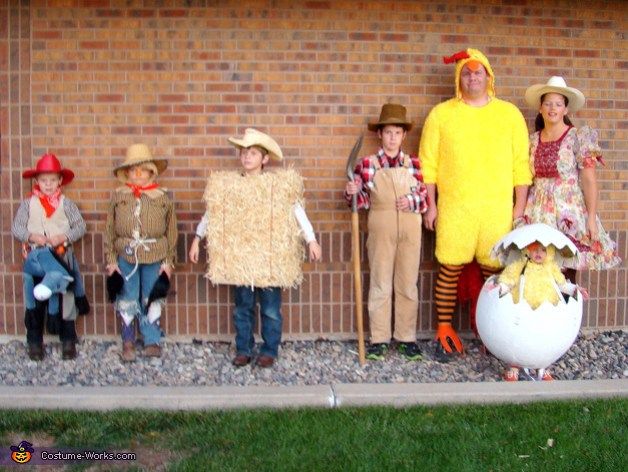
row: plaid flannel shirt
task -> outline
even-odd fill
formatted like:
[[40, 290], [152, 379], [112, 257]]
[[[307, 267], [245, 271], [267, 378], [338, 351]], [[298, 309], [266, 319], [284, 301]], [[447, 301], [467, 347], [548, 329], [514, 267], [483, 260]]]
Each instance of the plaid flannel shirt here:
[[[395, 157], [391, 157], [386, 155], [382, 148], [377, 153], [363, 158], [359, 161], [354, 170], [354, 181], [359, 187], [357, 198], [358, 209], [364, 209], [368, 210], [370, 207], [370, 190], [374, 185], [373, 181], [377, 170], [375, 163], [378, 160], [382, 169], [389, 168], [403, 167], [406, 158], [410, 158], [412, 166], [408, 168], [418, 183], [416, 186], [411, 187], [411, 192], [405, 195], [409, 202], [411, 211], [415, 213], [423, 213], [427, 211], [427, 188], [424, 183], [419, 159], [413, 156], [407, 155], [402, 151]], [[352, 197], [345, 192], [345, 198], [350, 206]]]

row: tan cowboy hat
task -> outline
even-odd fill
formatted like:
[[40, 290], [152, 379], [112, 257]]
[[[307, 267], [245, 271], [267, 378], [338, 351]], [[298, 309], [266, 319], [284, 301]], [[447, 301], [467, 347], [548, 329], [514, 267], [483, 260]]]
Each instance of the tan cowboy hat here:
[[379, 121], [372, 123], [368, 123], [367, 127], [371, 131], [376, 131], [381, 127], [388, 125], [398, 125], [403, 127], [408, 132], [414, 124], [406, 118], [406, 108], [399, 104], [388, 103], [383, 105], [380, 114]]
[[546, 84], [536, 84], [529, 87], [525, 93], [525, 100], [528, 105], [534, 109], [538, 109], [540, 105], [540, 97], [545, 94], [550, 93], [556, 93], [567, 97], [568, 101], [568, 107], [570, 111], [575, 112], [581, 108], [582, 108], [585, 102], [585, 97], [581, 91], [575, 88], [568, 87], [563, 77], [557, 76], [552, 76], [547, 82]]
[[268, 135], [253, 128], [246, 128], [244, 135], [241, 139], [234, 137], [228, 138], [228, 141], [240, 149], [243, 148], [247, 148], [253, 146], [259, 146], [265, 149], [269, 154], [272, 159], [279, 161], [283, 160], [283, 154], [277, 142]]
[[132, 144], [127, 150], [125, 161], [116, 167], [114, 169], [113, 173], [121, 182], [126, 183], [128, 179], [125, 171], [129, 168], [138, 165], [146, 163], [153, 163], [157, 170], [157, 176], [167, 169], [167, 160], [163, 159], [155, 159], [147, 145], [143, 144]]

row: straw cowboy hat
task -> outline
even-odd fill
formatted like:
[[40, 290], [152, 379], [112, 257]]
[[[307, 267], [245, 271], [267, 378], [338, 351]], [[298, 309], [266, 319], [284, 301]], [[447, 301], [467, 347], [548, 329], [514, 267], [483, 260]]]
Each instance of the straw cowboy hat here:
[[156, 166], [157, 176], [167, 169], [167, 160], [163, 159], [155, 159], [147, 145], [143, 144], [133, 144], [127, 149], [126, 158], [121, 164], [114, 168], [113, 173], [121, 182], [126, 183], [128, 179], [126, 173], [127, 168], [146, 163], [152, 163]]
[[547, 82], [546, 84], [536, 84], [529, 87], [525, 93], [525, 102], [533, 108], [538, 109], [540, 105], [540, 97], [545, 94], [550, 93], [556, 93], [567, 97], [568, 101], [568, 107], [570, 111], [575, 112], [581, 108], [585, 102], [585, 97], [581, 91], [575, 88], [568, 87], [563, 77], [557, 76], [552, 76]]
[[68, 185], [73, 179], [75, 174], [71, 170], [62, 168], [61, 163], [55, 155], [50, 153], [46, 153], [39, 158], [34, 169], [29, 169], [23, 172], [22, 177], [25, 178], [36, 178], [39, 174], [46, 173], [56, 173], [62, 175], [62, 180], [61, 185]]
[[280, 161], [283, 159], [283, 154], [277, 142], [268, 135], [253, 128], [246, 128], [244, 135], [241, 139], [234, 137], [228, 138], [228, 141], [240, 149], [255, 146], [259, 146], [263, 148], [268, 152], [270, 157], [275, 160]]
[[381, 127], [388, 125], [396, 125], [401, 126], [408, 132], [414, 124], [406, 118], [406, 108], [399, 104], [388, 103], [383, 105], [380, 114], [379, 120], [376, 122], [368, 123], [367, 127], [371, 131], [376, 131]]

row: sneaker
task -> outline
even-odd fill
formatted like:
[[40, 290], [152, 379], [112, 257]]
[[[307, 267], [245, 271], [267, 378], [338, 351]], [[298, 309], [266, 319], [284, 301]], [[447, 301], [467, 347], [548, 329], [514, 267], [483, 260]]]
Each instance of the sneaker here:
[[370, 345], [367, 350], [366, 358], [370, 360], [383, 360], [388, 351], [388, 343], [376, 343]]
[[434, 360], [440, 363], [448, 363], [453, 360], [454, 354], [447, 352], [439, 341], [435, 341], [435, 345]]
[[417, 343], [415, 342], [399, 342], [397, 349], [407, 360], [414, 361], [422, 359], [422, 353]]

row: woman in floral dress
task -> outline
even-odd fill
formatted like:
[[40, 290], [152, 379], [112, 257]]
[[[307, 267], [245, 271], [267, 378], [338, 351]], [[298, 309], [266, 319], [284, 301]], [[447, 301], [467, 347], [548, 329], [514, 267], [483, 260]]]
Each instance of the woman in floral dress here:
[[576, 129], [567, 116], [568, 111], [575, 112], [584, 105], [585, 97], [579, 90], [567, 86], [562, 77], [551, 77], [546, 84], [537, 84], [528, 88], [525, 95], [526, 103], [540, 110], [535, 122], [536, 132], [530, 136], [530, 163], [534, 177], [533, 185], [530, 189], [524, 215], [525, 223], [545, 223], [565, 233], [578, 246], [579, 254], [577, 261], [564, 263], [568, 270], [566, 276], [574, 281], [576, 270], [591, 269], [607, 269], [618, 265], [621, 261], [617, 254], [616, 246], [602, 226], [597, 214], [597, 186], [594, 167], [603, 164], [597, 132], [587, 126]]

